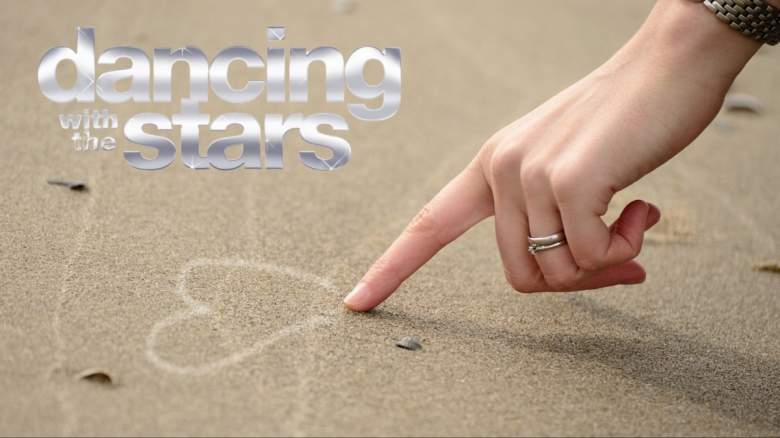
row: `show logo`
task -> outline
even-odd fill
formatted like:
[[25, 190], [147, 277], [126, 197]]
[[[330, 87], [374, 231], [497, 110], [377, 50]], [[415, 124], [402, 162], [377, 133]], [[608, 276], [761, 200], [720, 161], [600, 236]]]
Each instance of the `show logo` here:
[[[45, 53], [38, 67], [38, 82], [42, 94], [51, 101], [59, 103], [77, 102], [90, 104], [101, 101], [107, 104], [159, 102], [171, 102], [174, 64], [185, 63], [189, 70], [188, 95], [179, 99], [180, 111], [172, 115], [144, 112], [130, 117], [123, 125], [122, 132], [127, 141], [147, 150], [125, 150], [122, 155], [130, 165], [140, 170], [160, 170], [175, 162], [178, 149], [183, 164], [193, 169], [279, 169], [283, 167], [284, 136], [295, 129], [306, 143], [318, 147], [320, 151], [299, 151], [301, 163], [312, 169], [328, 171], [344, 166], [350, 158], [351, 146], [345, 138], [322, 131], [323, 126], [335, 133], [349, 131], [346, 118], [334, 113], [304, 113], [256, 115], [238, 112], [222, 114], [214, 118], [200, 111], [199, 104], [207, 102], [211, 91], [218, 99], [233, 104], [257, 102], [278, 103], [307, 103], [309, 98], [309, 71], [312, 63], [323, 63], [325, 73], [325, 102], [345, 103], [346, 112], [355, 119], [368, 122], [387, 120], [398, 112], [401, 98], [401, 54], [399, 48], [360, 47], [347, 56], [333, 46], [310, 49], [273, 47], [274, 43], [285, 39], [285, 27], [267, 27], [266, 34], [269, 46], [264, 56], [247, 46], [232, 46], [219, 51], [210, 61], [206, 54], [196, 47], [189, 46], [177, 49], [155, 48], [151, 58], [140, 48], [125, 46], [108, 48], [96, 58], [94, 29], [78, 27], [76, 48], [55, 47]], [[99, 129], [119, 129], [120, 123], [116, 114], [102, 109], [84, 109], [81, 113], [58, 115], [61, 128], [72, 132], [70, 140], [76, 150], [114, 150], [118, 142], [114, 137], [93, 135]], [[200, 142], [201, 128], [223, 133], [233, 126], [241, 127], [241, 134], [221, 137], [209, 143], [202, 154]], [[76, 81], [71, 87], [65, 87], [58, 81], [57, 68], [63, 62], [72, 62], [76, 70]], [[254, 77], [239, 86], [231, 81], [228, 74], [232, 63], [242, 63]], [[372, 61], [380, 62], [383, 71], [382, 80], [372, 83], [365, 77], [365, 66]], [[242, 147], [240, 157], [227, 157], [227, 147]], [[175, 128], [179, 130], [180, 145], [170, 139]], [[117, 68], [118, 62], [131, 63], [128, 68]], [[120, 81], [129, 82], [130, 86], [118, 87]], [[96, 74], [97, 66], [106, 71]]]

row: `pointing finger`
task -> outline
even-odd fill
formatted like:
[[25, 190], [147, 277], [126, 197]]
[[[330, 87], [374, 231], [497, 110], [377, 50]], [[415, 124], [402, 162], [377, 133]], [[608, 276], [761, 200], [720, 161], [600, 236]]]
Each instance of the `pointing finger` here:
[[412, 220], [403, 232], [373, 265], [351, 292], [344, 300], [347, 307], [355, 311], [369, 311], [389, 297], [407, 278], [423, 265], [442, 248], [480, 221], [492, 214], [492, 202], [491, 193], [479, 166], [472, 164], [446, 185]]

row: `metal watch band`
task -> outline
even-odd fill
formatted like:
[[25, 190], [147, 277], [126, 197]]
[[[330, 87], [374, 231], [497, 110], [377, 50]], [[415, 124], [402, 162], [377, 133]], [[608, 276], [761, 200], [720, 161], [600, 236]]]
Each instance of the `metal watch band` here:
[[693, 0], [702, 3], [720, 19], [739, 32], [766, 44], [774, 45], [780, 42], [780, 11], [769, 4], [764, 0]]

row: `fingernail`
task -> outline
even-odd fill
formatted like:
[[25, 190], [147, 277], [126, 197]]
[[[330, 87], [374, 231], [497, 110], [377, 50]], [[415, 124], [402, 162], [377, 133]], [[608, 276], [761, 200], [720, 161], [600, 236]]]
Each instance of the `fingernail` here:
[[365, 287], [363, 283], [358, 283], [348, 295], [344, 298], [343, 302], [351, 309], [356, 309], [359, 303], [359, 296], [361, 292]]
[[657, 215], [657, 220], [660, 220], [661, 212], [659, 208], [655, 205], [651, 203], [648, 203], [649, 208], [648, 211], [648, 215], [653, 214]]
[[649, 207], [647, 214], [646, 230], [656, 225], [660, 221], [661, 217], [661, 213], [659, 208], [655, 205], [651, 203], [647, 203]]

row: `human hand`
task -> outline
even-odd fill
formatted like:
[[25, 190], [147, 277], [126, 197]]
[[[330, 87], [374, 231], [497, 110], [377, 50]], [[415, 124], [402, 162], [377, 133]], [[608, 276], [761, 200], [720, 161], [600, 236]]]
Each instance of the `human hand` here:
[[[344, 302], [351, 310], [368, 311], [386, 299], [407, 278], [443, 247], [481, 220], [494, 214], [496, 237], [507, 281], [515, 290], [525, 292], [584, 290], [645, 281], [645, 271], [635, 258], [640, 252], [645, 231], [660, 220], [660, 209], [642, 200], [629, 203], [610, 227], [602, 220], [612, 196], [671, 158], [694, 140], [716, 115], [729, 85], [760, 45], [724, 26], [694, 3], [677, 0], [660, 0], [641, 30], [604, 65], [520, 119], [497, 132], [482, 147], [473, 161], [421, 210], [387, 251], [378, 259]], [[528, 251], [527, 236], [545, 236], [564, 230], [568, 244], [532, 255]]]

